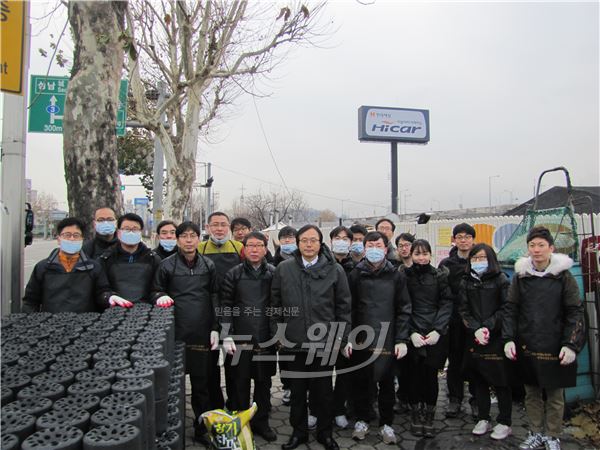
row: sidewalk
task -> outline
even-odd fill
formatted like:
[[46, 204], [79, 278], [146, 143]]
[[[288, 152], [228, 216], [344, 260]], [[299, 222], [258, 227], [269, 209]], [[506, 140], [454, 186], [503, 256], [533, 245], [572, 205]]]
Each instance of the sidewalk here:
[[[471, 434], [474, 423], [470, 414], [470, 409], [465, 400], [462, 412], [457, 418], [445, 419], [444, 412], [448, 403], [444, 377], [439, 377], [440, 387], [435, 424], [438, 434], [432, 439], [416, 438], [409, 431], [409, 414], [395, 415], [394, 426], [398, 440], [397, 446], [383, 444], [378, 435], [377, 423], [371, 423], [371, 429], [367, 438], [359, 443], [351, 438], [353, 421], [347, 429], [341, 430], [334, 425], [334, 436], [341, 449], [359, 450], [399, 448], [405, 450], [505, 450], [518, 448], [518, 443], [526, 436], [527, 431], [524, 427], [526, 420], [524, 409], [513, 405], [513, 436], [503, 441], [494, 441], [487, 435], [483, 437], [476, 437]], [[292, 432], [289, 422], [289, 406], [282, 406], [282, 389], [278, 375], [273, 378], [272, 397], [272, 411], [270, 417], [270, 425], [278, 433], [278, 439], [273, 443], [267, 443], [261, 438], [255, 435], [256, 447], [261, 450], [280, 450], [282, 444], [288, 440]], [[189, 402], [190, 396], [189, 382], [186, 392], [186, 449], [201, 450], [205, 447], [193, 441], [193, 416]], [[600, 450], [590, 446], [586, 446], [568, 435], [561, 438], [562, 450]], [[315, 450], [323, 448], [312, 433], [308, 444], [297, 447], [302, 450]], [[493, 419], [497, 413], [497, 406], [493, 403], [491, 414]]]

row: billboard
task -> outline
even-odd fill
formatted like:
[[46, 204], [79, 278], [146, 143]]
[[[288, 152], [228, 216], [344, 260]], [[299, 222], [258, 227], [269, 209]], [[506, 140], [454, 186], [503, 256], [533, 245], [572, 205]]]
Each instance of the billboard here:
[[358, 110], [359, 131], [358, 136], [360, 141], [400, 142], [407, 143], [419, 143], [424, 144], [428, 142], [430, 137], [429, 126], [429, 111], [420, 109], [395, 108], [372, 106], [361, 106]]

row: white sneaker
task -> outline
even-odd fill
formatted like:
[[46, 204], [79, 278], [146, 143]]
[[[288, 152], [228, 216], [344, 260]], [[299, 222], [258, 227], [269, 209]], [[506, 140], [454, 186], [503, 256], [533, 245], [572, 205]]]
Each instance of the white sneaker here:
[[338, 427], [342, 429], [345, 429], [349, 424], [349, 423], [345, 415], [340, 415], [335, 417], [335, 422]]
[[314, 416], [309, 414], [308, 417], [308, 429], [311, 430], [312, 430], [316, 429], [317, 423], [317, 418]]
[[382, 438], [384, 444], [396, 444], [397, 442], [396, 436], [394, 431], [393, 428], [387, 425], [385, 425], [380, 429], [379, 433]]
[[291, 390], [287, 389], [285, 389], [284, 391], [283, 389], [282, 403], [285, 405], [289, 405], [291, 400]]
[[473, 435], [481, 436], [485, 434], [491, 430], [491, 426], [488, 420], [479, 420], [473, 429], [472, 432]]
[[364, 440], [369, 430], [369, 428], [368, 424], [363, 421], [357, 421], [354, 426], [354, 430], [352, 434], [352, 438], [356, 440]]
[[560, 441], [558, 438], [554, 438], [548, 437], [545, 441], [545, 450], [561, 450]]
[[509, 426], [502, 424], [499, 423], [494, 426], [493, 431], [490, 437], [493, 439], [498, 440], [502, 440], [506, 438], [512, 434], [512, 430]]
[[539, 433], [533, 433], [529, 432], [527, 437], [524, 441], [519, 444], [519, 450], [540, 450], [545, 448], [546, 437]]

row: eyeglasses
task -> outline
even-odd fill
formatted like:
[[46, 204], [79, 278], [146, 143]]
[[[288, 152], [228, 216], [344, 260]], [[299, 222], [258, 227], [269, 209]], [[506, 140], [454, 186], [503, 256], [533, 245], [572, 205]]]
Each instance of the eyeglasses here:
[[487, 261], [487, 256], [474, 256], [470, 258], [470, 261], [473, 262], [483, 261]]
[[119, 230], [126, 232], [141, 232], [141, 228], [133, 228], [125, 227], [127, 228], [122, 228]]
[[398, 248], [410, 248], [412, 244], [410, 243], [399, 243], [398, 246]]
[[261, 249], [265, 248], [265, 245], [263, 244], [249, 244], [245, 246], [245, 247], [252, 250]]
[[299, 240], [299, 242], [305, 245], [308, 244], [314, 244], [319, 243], [319, 239], [315, 238], [303, 238]]
[[233, 232], [237, 232], [250, 230], [249, 229], [249, 228], [245, 226], [241, 226], [239, 227], [235, 227], [233, 228]]
[[66, 232], [60, 234], [60, 237], [66, 239], [73, 239], [78, 240], [82, 239], [83, 235], [80, 233], [74, 233]]
[[457, 235], [453, 238], [456, 240], [465, 241], [472, 240], [473, 238], [473, 236], [469, 235]]
[[102, 218], [96, 218], [95, 221], [99, 223], [110, 222], [115, 222], [115, 218], [104, 218], [100, 217]]
[[198, 234], [194, 233], [182, 233], [184, 234], [180, 234], [178, 238], [181, 239], [195, 239], [199, 237]]
[[392, 229], [392, 227], [387, 225], [380, 225], [377, 229], [377, 231], [391, 231]]

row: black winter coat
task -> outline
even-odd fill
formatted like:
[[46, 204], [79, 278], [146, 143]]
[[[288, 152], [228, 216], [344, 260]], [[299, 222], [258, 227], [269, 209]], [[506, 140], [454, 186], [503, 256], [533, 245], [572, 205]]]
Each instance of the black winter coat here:
[[198, 254], [192, 268], [189, 267], [184, 257], [180, 252], [162, 261], [156, 271], [152, 287], [152, 303], [165, 294], [174, 299], [175, 317], [175, 339], [184, 341], [186, 345], [186, 371], [194, 375], [207, 375], [210, 352], [210, 331], [218, 331], [218, 324], [216, 318], [216, 310], [218, 306], [218, 294], [216, 284], [216, 272], [214, 264], [209, 259]]
[[348, 277], [352, 271], [353, 271], [357, 264], [354, 262], [350, 256], [347, 256], [338, 262], [336, 258], [337, 263], [341, 265], [345, 272]]
[[[342, 267], [336, 263], [330, 252], [323, 248], [315, 265], [305, 269], [298, 249], [293, 257], [279, 264], [276, 269], [272, 283], [271, 298], [274, 313], [271, 319], [271, 333], [275, 337], [278, 324], [285, 324], [285, 335], [277, 335], [286, 347], [305, 351], [309, 348], [308, 344], [327, 343], [329, 335], [333, 331], [332, 322], [341, 323], [335, 333], [335, 337], [342, 346], [346, 344], [351, 324], [351, 296], [346, 275]], [[308, 329], [315, 324], [324, 324], [327, 328], [327, 333], [323, 333], [319, 339], [311, 341], [308, 337]]]
[[440, 268], [446, 268], [448, 272], [448, 281], [452, 294], [453, 309], [452, 320], [455, 321], [460, 321], [459, 309], [460, 299], [459, 294], [461, 281], [462, 281], [465, 274], [468, 263], [468, 259], [459, 257], [457, 247], [452, 247], [448, 257], [443, 259], [438, 266]]
[[220, 297], [220, 321], [224, 331], [229, 330], [227, 334], [233, 338], [239, 352], [243, 343], [251, 347], [241, 352], [240, 361], [232, 366], [235, 376], [243, 378], [262, 378], [275, 375], [275, 358], [271, 361], [252, 361], [253, 354], [274, 355], [273, 348], [259, 347], [259, 344], [269, 341], [271, 336], [269, 319], [272, 313], [271, 304], [271, 285], [275, 267], [267, 263], [265, 259], [256, 271], [248, 261], [242, 263], [228, 271], [221, 284]]
[[583, 307], [577, 282], [569, 271], [573, 261], [567, 256], [553, 253], [550, 264], [542, 277], [534, 274], [530, 258], [521, 258], [515, 265], [515, 273], [509, 291], [502, 331], [503, 342], [514, 341], [517, 349], [517, 364], [524, 383], [552, 389], [576, 385], [577, 363], [561, 366], [558, 358], [561, 347], [565, 346], [578, 353], [583, 348], [586, 336]]
[[45, 311], [53, 313], [66, 312], [88, 312], [101, 311], [108, 306], [108, 299], [112, 294], [105, 272], [97, 261], [88, 258], [84, 252], [80, 251], [80, 258], [71, 272], [66, 272], [58, 258], [59, 249], [54, 249], [49, 257], [37, 263], [28, 282], [23, 300], [22, 310], [26, 313]]
[[[373, 356], [373, 352], [381, 352], [372, 366], [374, 373], [374, 380], [378, 381], [393, 368], [395, 344], [409, 341], [409, 323], [411, 311], [411, 302], [406, 283], [406, 277], [393, 266], [391, 262], [387, 261], [377, 270], [373, 270], [373, 266], [367, 261], [363, 259], [349, 275], [349, 281], [352, 298], [352, 322], [353, 328], [366, 326], [374, 331], [374, 340], [366, 350], [353, 352], [351, 360], [367, 359]], [[356, 339], [364, 343], [365, 334], [360, 332]]]
[[293, 257], [292, 255], [284, 254], [282, 254], [281, 249], [279, 246], [276, 250], [274, 255], [272, 264], [276, 267], [282, 262]]
[[158, 267], [161, 261], [160, 257], [143, 243], [140, 243], [137, 250], [133, 253], [129, 253], [124, 251], [120, 243], [117, 243], [98, 258], [106, 273], [111, 287], [115, 294], [134, 303], [142, 302], [151, 303], [150, 297], [150, 293], [155, 271]]
[[409, 344], [409, 356], [413, 359], [424, 356], [427, 365], [438, 368], [442, 368], [447, 357], [448, 349], [448, 342], [447, 331], [452, 311], [452, 294], [448, 282], [448, 273], [446, 269], [437, 269], [430, 265], [424, 266], [414, 264], [404, 270], [407, 278], [407, 285], [411, 300], [412, 308], [410, 322], [410, 334], [416, 332], [424, 336], [435, 329], [441, 336], [436, 345], [416, 348]]
[[115, 234], [113, 238], [109, 240], [106, 239], [97, 234], [95, 235], [93, 239], [89, 239], [85, 240], [82, 246], [82, 251], [91, 259], [97, 259], [105, 252], [115, 245], [118, 241], [115, 231]]
[[166, 251], [160, 244], [155, 248], [152, 250], [159, 256], [161, 260], [163, 260], [174, 254], [178, 252], [178, 248], [176, 245], [170, 252]]
[[[484, 378], [489, 385], [496, 386], [507, 386], [512, 384], [511, 370], [504, 355], [501, 332], [502, 328], [502, 312], [506, 303], [509, 283], [505, 273], [484, 273], [481, 278], [473, 274], [465, 275], [461, 283], [459, 294], [460, 299], [459, 310], [463, 323], [467, 331], [465, 354], [463, 361], [463, 369], [467, 375], [471, 372], [475, 372]], [[483, 327], [488, 329], [490, 333], [488, 344], [484, 346], [475, 343], [474, 332]]]

